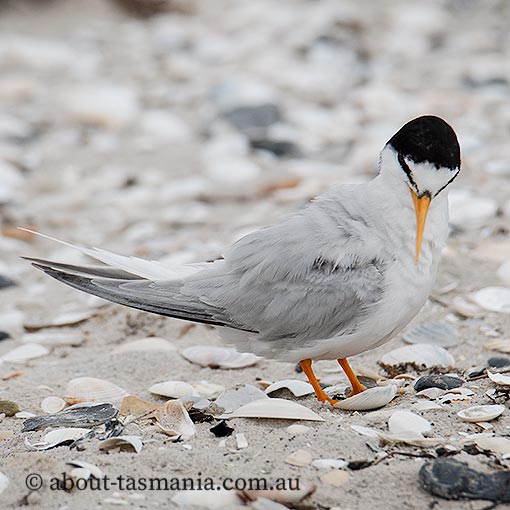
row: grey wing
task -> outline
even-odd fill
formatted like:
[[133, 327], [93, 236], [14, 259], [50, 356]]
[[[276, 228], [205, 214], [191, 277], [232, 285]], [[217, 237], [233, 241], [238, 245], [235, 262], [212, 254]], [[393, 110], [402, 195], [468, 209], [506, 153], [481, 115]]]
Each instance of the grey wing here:
[[66, 268], [61, 264], [37, 260], [34, 265], [51, 276], [73, 287], [117, 303], [163, 315], [257, 333], [262, 340], [276, 340], [280, 338], [295, 338], [296, 342], [329, 337], [354, 332], [370, 309], [380, 300], [384, 291], [384, 260], [365, 255], [358, 229], [367, 227], [353, 217], [344, 225], [333, 210], [321, 204], [314, 205], [268, 228], [261, 229], [240, 239], [225, 255], [225, 259], [212, 264], [190, 276], [170, 281], [118, 278], [123, 273], [99, 271], [94, 275], [95, 268]]

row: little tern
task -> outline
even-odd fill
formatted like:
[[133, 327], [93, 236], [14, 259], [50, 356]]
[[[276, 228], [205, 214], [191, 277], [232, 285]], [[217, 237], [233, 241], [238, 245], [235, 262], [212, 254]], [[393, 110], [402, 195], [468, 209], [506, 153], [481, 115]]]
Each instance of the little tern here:
[[242, 350], [278, 360], [300, 363], [319, 400], [335, 403], [322, 389], [312, 369], [312, 360], [336, 359], [350, 380], [353, 395], [365, 390], [349, 365], [347, 358], [377, 347], [391, 339], [411, 321], [425, 303], [433, 287], [443, 246], [448, 236], [448, 186], [460, 172], [460, 147], [453, 128], [440, 117], [425, 115], [409, 121], [386, 144], [380, 154], [377, 176], [369, 183], [336, 186], [314, 200], [304, 209], [284, 218], [276, 224], [249, 233], [231, 246], [222, 259], [208, 263], [169, 267], [157, 262], [118, 255], [104, 250], [74, 247], [104, 264], [97, 266], [81, 266], [30, 258], [34, 266], [67, 285], [116, 303], [166, 316], [217, 326], [226, 342]]

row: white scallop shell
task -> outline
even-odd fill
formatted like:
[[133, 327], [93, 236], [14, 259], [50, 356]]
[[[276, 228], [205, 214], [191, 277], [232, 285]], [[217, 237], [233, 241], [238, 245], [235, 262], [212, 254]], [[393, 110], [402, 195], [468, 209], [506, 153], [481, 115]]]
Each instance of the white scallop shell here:
[[476, 292], [470, 295], [471, 300], [484, 309], [490, 311], [504, 313], [510, 313], [510, 288], [502, 287], [487, 287]]
[[200, 381], [200, 382], [192, 384], [193, 388], [197, 391], [199, 395], [205, 398], [210, 398], [220, 394], [221, 392], [225, 391], [225, 387], [221, 385], [213, 383], [209, 383], [206, 381]]
[[40, 406], [43, 411], [48, 414], [53, 414], [57, 413], [63, 409], [66, 405], [65, 401], [59, 397], [53, 396], [48, 396], [42, 400]]
[[66, 400], [77, 402], [102, 402], [116, 404], [120, 403], [125, 397], [129, 395], [125, 390], [114, 384], [106, 380], [90, 377], [79, 377], [68, 382], [66, 389]]
[[422, 435], [431, 431], [431, 426], [430, 422], [418, 415], [408, 411], [402, 411], [401, 410], [393, 412], [388, 421], [389, 432], [396, 435], [410, 432]]
[[196, 428], [188, 413], [181, 402], [178, 400], [170, 400], [167, 403], [160, 407], [153, 413], [157, 420], [156, 425], [174, 441], [180, 439], [186, 440], [196, 434]]
[[126, 352], [172, 352], [177, 349], [172, 343], [165, 339], [157, 337], [150, 337], [146, 338], [135, 340], [122, 345], [115, 350], [119, 353]]
[[99, 449], [108, 451], [108, 450], [116, 448], [121, 448], [129, 445], [133, 448], [136, 453], [140, 453], [142, 449], [143, 445], [142, 439], [138, 436], [126, 435], [112, 437], [101, 441], [98, 444]]
[[454, 358], [442, 347], [430, 344], [420, 343], [406, 346], [395, 349], [385, 354], [381, 359], [381, 363], [388, 365], [396, 365], [410, 363], [429, 368], [436, 366], [447, 367], [454, 365]]
[[23, 363], [28, 360], [44, 356], [49, 354], [49, 350], [45, 347], [39, 344], [35, 343], [27, 343], [16, 348], [10, 351], [3, 355], [1, 359], [6, 362], [17, 363]]
[[249, 403], [239, 408], [231, 414], [221, 416], [224, 419], [237, 418], [270, 418], [296, 420], [325, 421], [324, 419], [309, 409], [291, 400], [275, 398], [264, 398]]
[[216, 346], [206, 346], [198, 346], [190, 347], [182, 351], [182, 356], [189, 361], [204, 367], [231, 369], [248, 367], [254, 364], [261, 358], [251, 353], [240, 353], [235, 350], [236, 349]]
[[153, 385], [149, 388], [149, 392], [158, 395], [176, 399], [184, 397], [195, 396], [199, 396], [198, 392], [197, 392], [193, 386], [185, 382], [181, 381], [167, 381], [159, 383]]
[[355, 411], [376, 409], [384, 406], [390, 402], [395, 396], [397, 392], [397, 387], [391, 384], [386, 386], [380, 386], [368, 389], [351, 397], [339, 401], [333, 406], [336, 408]]
[[498, 417], [505, 411], [505, 407], [502, 405], [480, 405], [478, 406], [474, 406], [460, 411], [456, 414], [464, 421], [471, 422], [485, 422], [490, 421]]
[[265, 389], [265, 393], [269, 395], [274, 392], [283, 388], [288, 389], [295, 397], [299, 397], [307, 395], [314, 393], [313, 387], [307, 382], [299, 380], [286, 379], [279, 381], [275, 382]]
[[487, 369], [487, 374], [490, 380], [493, 382], [498, 385], [506, 386], [510, 386], [510, 376], [505, 375], [500, 373], [493, 373], [488, 370]]
[[444, 347], [449, 347], [457, 345], [457, 333], [455, 327], [443, 321], [439, 321], [420, 325], [411, 328], [404, 333], [403, 338], [405, 341], [411, 344], [428, 343]]

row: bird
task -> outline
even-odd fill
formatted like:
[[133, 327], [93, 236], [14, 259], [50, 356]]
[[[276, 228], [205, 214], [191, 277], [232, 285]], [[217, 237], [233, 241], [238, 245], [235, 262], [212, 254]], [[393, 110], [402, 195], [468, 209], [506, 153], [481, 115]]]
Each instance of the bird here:
[[461, 151], [455, 131], [444, 119], [433, 115], [424, 115], [408, 121], [387, 142], [380, 153], [376, 176], [369, 182], [334, 186], [299, 210], [284, 217], [280, 221], [247, 234], [227, 249], [222, 258], [211, 262], [169, 267], [159, 262], [124, 256], [96, 248], [74, 247], [103, 264], [92, 266], [75, 265], [28, 257], [32, 265], [59, 281], [72, 287], [115, 303], [161, 315], [217, 327], [223, 340], [241, 350], [276, 360], [299, 363], [320, 401], [334, 405], [337, 401], [326, 394], [314, 372], [312, 362], [320, 360], [337, 360], [351, 383], [350, 397], [365, 390], [349, 364], [348, 358], [377, 347], [390, 340], [414, 318], [425, 303], [434, 285], [443, 248], [448, 238], [448, 187], [460, 173]]

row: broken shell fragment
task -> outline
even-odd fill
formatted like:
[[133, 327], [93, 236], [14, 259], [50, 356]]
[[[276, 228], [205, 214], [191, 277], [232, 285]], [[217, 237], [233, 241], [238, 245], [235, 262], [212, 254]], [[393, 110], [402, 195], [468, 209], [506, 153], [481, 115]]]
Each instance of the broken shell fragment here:
[[381, 359], [380, 364], [384, 367], [386, 366], [411, 365], [417, 368], [422, 368], [442, 367], [446, 368], [454, 365], [454, 358], [442, 347], [430, 344], [422, 343], [401, 347], [393, 350], [385, 354]]
[[90, 377], [80, 377], [70, 380], [66, 388], [66, 393], [65, 400], [70, 404], [81, 402], [104, 402], [114, 404], [120, 403], [129, 393], [118, 386], [106, 380]]
[[205, 367], [229, 369], [243, 368], [253, 365], [261, 358], [251, 353], [240, 353], [232, 348], [213, 346], [195, 346], [185, 349], [182, 353], [183, 357], [192, 363]]
[[484, 347], [488, 349], [493, 350], [504, 353], [510, 353], [510, 339], [505, 339], [501, 340], [496, 340], [496, 341], [485, 344]]
[[481, 405], [479, 406], [474, 406], [460, 411], [456, 414], [464, 421], [469, 422], [487, 422], [499, 417], [503, 413], [506, 408], [502, 405]]
[[309, 409], [295, 402], [290, 400], [274, 398], [264, 398], [249, 403], [239, 408], [231, 414], [225, 415], [221, 417], [222, 419], [239, 418], [269, 418], [297, 420], [324, 421], [324, 419]]
[[153, 411], [157, 408], [157, 405], [145, 401], [135, 396], [128, 396], [123, 399], [120, 407], [119, 414], [122, 416], [141, 416], [149, 413]]
[[286, 463], [294, 466], [303, 467], [308, 465], [312, 463], [313, 458], [311, 454], [307, 450], [299, 449], [289, 455], [285, 460]]
[[[95, 478], [100, 479], [105, 475], [102, 470], [93, 464], [83, 461], [77, 460], [67, 461], [68, 465], [74, 466], [79, 469], [86, 471]], [[90, 476], [86, 477], [89, 478]]]
[[314, 393], [313, 387], [307, 382], [299, 380], [286, 379], [286, 380], [277, 381], [265, 389], [265, 393], [269, 395], [279, 390], [284, 388], [289, 390], [295, 397], [300, 397]]
[[241, 407], [256, 400], [265, 399], [269, 399], [265, 393], [259, 389], [251, 385], [246, 385], [234, 390], [228, 390], [219, 395], [215, 402], [216, 406], [222, 410], [219, 412], [230, 413]]
[[312, 466], [318, 469], [342, 469], [346, 467], [348, 463], [344, 460], [340, 459], [317, 459], [312, 462]]
[[380, 386], [368, 389], [351, 397], [341, 400], [334, 404], [334, 407], [339, 409], [355, 411], [360, 411], [377, 409], [386, 405], [394, 398], [397, 392], [397, 387], [392, 384], [385, 386]]
[[388, 421], [388, 426], [390, 433], [397, 435], [399, 434], [414, 433], [422, 435], [431, 431], [431, 424], [425, 419], [418, 415], [408, 411], [395, 411], [390, 417]]
[[420, 392], [425, 389], [432, 388], [438, 388], [444, 390], [448, 390], [462, 386], [464, 382], [463, 380], [457, 377], [450, 376], [444, 375], [429, 375], [418, 378], [414, 385], [414, 389], [416, 392]]
[[61, 428], [49, 432], [44, 436], [42, 441], [37, 443], [31, 444], [26, 437], [25, 439], [25, 443], [28, 448], [34, 450], [46, 450], [60, 446], [68, 445], [83, 437], [90, 432], [89, 429], [83, 428]]
[[174, 441], [181, 439], [188, 439], [196, 434], [196, 428], [188, 413], [181, 402], [178, 400], [171, 400], [154, 411], [153, 415], [156, 420], [156, 424], [162, 432], [169, 436]]
[[487, 374], [490, 380], [493, 382], [498, 385], [506, 386], [510, 386], [510, 376], [505, 375], [500, 373], [494, 373], [487, 370]]
[[43, 399], [40, 405], [43, 411], [48, 414], [54, 414], [59, 412], [64, 409], [67, 404], [64, 400], [58, 397], [54, 396], [50, 396]]
[[184, 397], [195, 396], [199, 396], [198, 392], [197, 392], [193, 386], [185, 382], [181, 381], [167, 381], [159, 383], [153, 385], [149, 388], [149, 392], [158, 395], [162, 396], [176, 399]]
[[445, 322], [439, 321], [426, 324], [422, 324], [411, 328], [403, 334], [403, 339], [410, 344], [428, 343], [444, 347], [449, 347], [457, 345], [457, 333], [455, 327]]
[[99, 449], [106, 451], [118, 448], [120, 450], [134, 450], [137, 454], [142, 450], [143, 444], [142, 439], [138, 436], [126, 435], [109, 438], [101, 441], [98, 444]]

